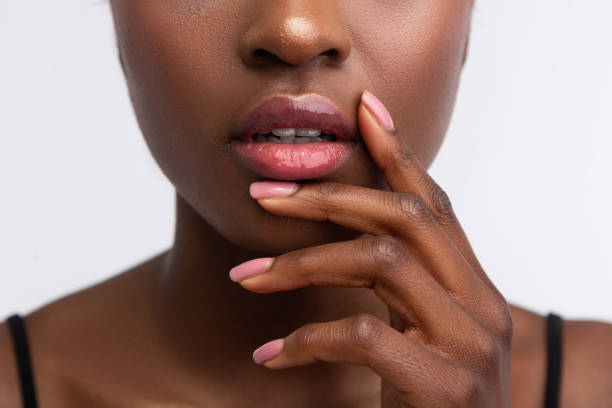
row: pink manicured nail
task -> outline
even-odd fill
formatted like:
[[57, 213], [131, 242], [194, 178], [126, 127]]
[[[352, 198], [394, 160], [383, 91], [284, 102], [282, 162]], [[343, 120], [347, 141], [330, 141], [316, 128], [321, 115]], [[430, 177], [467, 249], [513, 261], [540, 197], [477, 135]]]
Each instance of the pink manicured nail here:
[[277, 356], [282, 351], [284, 343], [284, 339], [281, 338], [268, 342], [261, 346], [253, 352], [253, 359], [256, 364], [261, 364]]
[[365, 90], [362, 95], [362, 100], [368, 109], [378, 120], [381, 125], [382, 126], [388, 129], [393, 129], [394, 125], [390, 114], [382, 102], [375, 96], [371, 93], [369, 91]]
[[273, 259], [274, 258], [259, 258], [248, 261], [238, 265], [231, 269], [229, 275], [231, 280], [235, 282], [241, 281], [248, 278], [258, 275], [266, 271], [269, 267]]
[[290, 182], [281, 182], [263, 181], [261, 182], [253, 182], [250, 186], [250, 194], [252, 198], [256, 199], [263, 198], [286, 197], [291, 195], [297, 191], [298, 184]]

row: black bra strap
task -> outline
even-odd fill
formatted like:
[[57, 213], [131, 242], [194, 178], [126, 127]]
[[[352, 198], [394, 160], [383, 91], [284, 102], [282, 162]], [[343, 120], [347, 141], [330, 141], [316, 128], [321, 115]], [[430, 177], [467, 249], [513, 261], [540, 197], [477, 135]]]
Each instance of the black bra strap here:
[[37, 404], [33, 378], [28, 342], [24, 324], [22, 317], [18, 314], [12, 314], [7, 320], [11, 332], [17, 360], [19, 377], [20, 381], [24, 408], [37, 408]]
[[547, 370], [546, 393], [545, 408], [558, 408], [559, 404], [560, 389], [562, 361], [562, 321], [561, 317], [553, 313], [549, 313], [547, 317], [547, 343], [548, 357]]

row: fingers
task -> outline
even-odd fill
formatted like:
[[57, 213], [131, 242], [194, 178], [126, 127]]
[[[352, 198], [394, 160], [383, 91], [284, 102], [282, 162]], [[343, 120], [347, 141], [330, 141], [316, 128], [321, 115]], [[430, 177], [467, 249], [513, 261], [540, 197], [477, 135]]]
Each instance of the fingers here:
[[[254, 353], [254, 360], [272, 369], [279, 369], [310, 364], [316, 362], [343, 363], [368, 366], [399, 391], [401, 401], [412, 406], [429, 406], [427, 399], [435, 395], [440, 401], [457, 403], [460, 396], [454, 393], [461, 390], [473, 376], [468, 370], [461, 369], [403, 335], [372, 315], [364, 314], [329, 322], [306, 324], [284, 338], [267, 343]], [[458, 388], [442, 383], [449, 381], [457, 382]]]
[[[474, 274], [463, 273], [474, 278], [473, 287], [468, 282], [463, 288], [453, 287], [454, 292], [461, 291], [472, 294], [480, 288], [477, 294], [478, 304], [462, 307], [435, 278], [398, 239], [388, 235], [367, 238], [322, 245], [295, 250], [273, 258], [271, 263], [258, 260], [253, 260], [238, 266], [230, 272], [230, 277], [248, 290], [258, 293], [269, 293], [313, 286], [334, 286], [372, 289], [389, 308], [399, 314], [409, 326], [418, 328], [424, 333], [442, 344], [450, 339], [461, 339], [465, 333], [483, 330], [481, 324], [475, 321], [465, 310], [471, 310], [483, 322], [489, 322], [491, 310], [498, 301]], [[441, 317], [450, 323], [441, 323]], [[456, 330], [459, 325], [465, 330]], [[465, 263], [463, 268], [470, 268]], [[482, 308], [482, 303], [488, 307]]]
[[[490, 287], [483, 282], [458, 250], [455, 244], [436, 221], [423, 201], [413, 194], [384, 191], [332, 182], [302, 184], [292, 195], [276, 198], [258, 198], [259, 203], [268, 211], [280, 215], [333, 222], [372, 235], [390, 235], [411, 244], [417, 250], [413, 252], [413, 256], [423, 263], [439, 283], [460, 299], [468, 301], [475, 298], [479, 300], [473, 307], [481, 307], [482, 301], [490, 296]], [[388, 254], [380, 256], [394, 256]]]
[[[278, 197], [263, 197], [259, 194], [253, 195], [266, 210], [277, 215], [332, 222], [359, 231], [373, 235], [387, 234], [396, 235], [403, 235], [406, 239], [417, 240], [422, 238], [423, 229], [439, 228], [438, 234], [444, 233], [422, 200], [413, 194], [392, 192], [334, 182], [302, 183], [297, 190], [290, 195]], [[270, 190], [270, 186], [282, 184], [278, 182], [256, 182], [251, 185], [251, 191]]]
[[475, 254], [455, 214], [448, 196], [444, 190], [431, 178], [403, 137], [394, 129], [389, 130], [379, 126], [378, 121], [368, 108], [368, 103], [360, 103], [358, 113], [358, 120], [361, 133], [365, 143], [374, 161], [382, 171], [392, 191], [410, 193], [420, 197], [430, 210], [432, 214], [456, 245], [465, 258], [479, 275], [493, 290], [497, 290], [486, 275]]

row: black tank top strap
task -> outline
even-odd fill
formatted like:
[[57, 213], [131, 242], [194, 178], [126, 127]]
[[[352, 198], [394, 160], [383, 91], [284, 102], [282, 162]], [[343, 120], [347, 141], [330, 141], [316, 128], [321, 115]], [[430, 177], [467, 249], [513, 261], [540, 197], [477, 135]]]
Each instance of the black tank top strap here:
[[25, 326], [22, 317], [18, 314], [14, 314], [7, 318], [7, 322], [12, 336], [15, 351], [16, 355], [18, 372], [21, 389], [22, 399], [24, 408], [37, 408], [37, 404], [31, 363], [29, 347]]
[[550, 312], [547, 317], [547, 375], [545, 401], [545, 408], [558, 408], [559, 404], [562, 366], [562, 318], [558, 315]]

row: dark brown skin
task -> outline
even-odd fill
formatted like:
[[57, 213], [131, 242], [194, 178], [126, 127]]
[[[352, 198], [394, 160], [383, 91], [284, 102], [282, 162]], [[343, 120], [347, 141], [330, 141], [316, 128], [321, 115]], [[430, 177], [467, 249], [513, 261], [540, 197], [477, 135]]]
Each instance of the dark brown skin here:
[[[169, 250], [110, 279], [50, 303], [26, 316], [40, 407], [394, 407], [542, 407], [544, 397], [545, 365], [545, 318], [505, 302], [480, 265], [442, 188], [426, 174], [444, 139], [466, 55], [473, 4], [470, 0], [438, 1], [305, 0], [299, 1], [111, 0], [122, 66], [140, 127], [153, 156], [177, 190], [175, 243]], [[307, 181], [292, 198], [257, 201], [249, 196], [249, 184], [263, 179], [240, 165], [229, 147], [229, 133], [239, 117], [265, 97], [278, 92], [298, 94], [317, 92], [337, 102], [358, 125], [363, 141], [356, 157], [329, 178]], [[612, 326], [598, 322], [566, 321], [561, 407], [610, 407], [612, 399]], [[14, 355], [5, 323], [0, 332], [0, 407], [19, 407], [20, 399]], [[262, 276], [237, 284], [228, 278], [229, 269], [243, 262], [268, 255], [275, 258], [272, 268]], [[395, 130], [382, 129], [359, 100], [365, 88], [383, 100], [393, 117]], [[252, 362], [252, 350], [274, 338], [286, 338], [284, 353], [262, 366]]]

